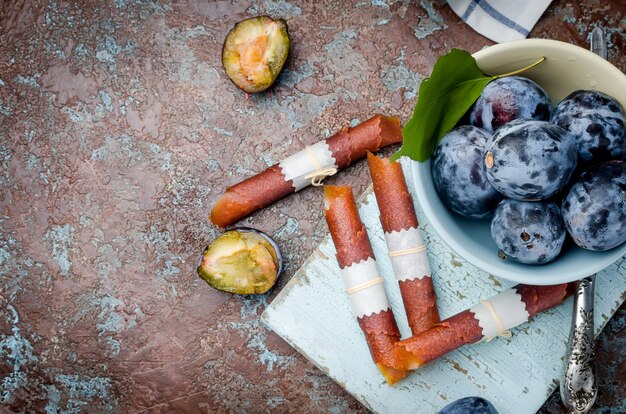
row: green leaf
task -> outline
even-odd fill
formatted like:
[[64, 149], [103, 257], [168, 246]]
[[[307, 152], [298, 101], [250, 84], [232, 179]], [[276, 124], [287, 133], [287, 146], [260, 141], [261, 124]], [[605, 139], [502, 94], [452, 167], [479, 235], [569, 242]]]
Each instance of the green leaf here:
[[402, 156], [407, 156], [417, 161], [424, 162], [431, 156], [439, 140], [455, 125], [481, 94], [486, 85], [497, 76], [488, 76], [482, 72], [469, 52], [453, 48], [449, 53], [439, 58], [434, 67], [430, 77], [421, 82], [419, 91], [418, 100], [411, 118], [403, 129], [403, 146], [391, 158], [395, 160]]

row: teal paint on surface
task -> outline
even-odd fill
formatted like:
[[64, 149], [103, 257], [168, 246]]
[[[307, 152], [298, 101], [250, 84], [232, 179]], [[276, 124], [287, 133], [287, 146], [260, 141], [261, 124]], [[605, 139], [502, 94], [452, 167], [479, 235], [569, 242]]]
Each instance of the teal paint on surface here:
[[417, 73], [412, 71], [406, 67], [404, 60], [404, 52], [402, 51], [398, 57], [393, 60], [393, 64], [384, 64], [381, 71], [381, 79], [385, 87], [390, 91], [403, 90], [405, 99], [411, 99], [416, 98], [422, 78], [422, 76]]
[[433, 34], [434, 32], [445, 29], [448, 27], [444, 22], [443, 18], [436, 10], [433, 5], [434, 1], [432, 0], [423, 0], [419, 2], [426, 12], [426, 16], [421, 16], [418, 25], [414, 30], [414, 34], [417, 39], [423, 39]]
[[296, 69], [283, 68], [277, 79], [277, 83], [285, 86], [289, 88], [293, 88], [297, 84], [310, 77], [316, 74], [315, 68], [311, 62], [307, 61], [302, 64]]
[[60, 274], [66, 277], [70, 275], [70, 271], [72, 267], [72, 262], [70, 258], [70, 254], [74, 246], [75, 232], [74, 226], [70, 224], [64, 224], [66, 225], [52, 227], [44, 237], [51, 245], [51, 253], [52, 257], [59, 267], [60, 271]]
[[59, 409], [61, 402], [61, 395], [58, 389], [53, 385], [45, 385], [44, 387], [46, 391], [47, 395], [47, 401], [46, 405], [44, 409], [46, 414], [55, 414], [59, 413]]
[[[18, 326], [19, 316], [15, 308], [11, 304], [7, 304], [4, 316], [7, 321], [10, 321], [11, 327], [11, 335], [4, 335], [0, 334], [0, 361], [9, 365], [9, 373], [4, 377], [0, 383], [0, 404], [10, 400], [14, 392], [28, 384], [27, 368], [31, 363], [35, 363], [40, 359], [34, 354], [34, 350], [29, 340], [23, 337]], [[4, 312], [0, 311], [0, 317]]]
[[59, 392], [55, 386], [48, 387], [48, 403], [46, 407], [46, 412], [78, 413], [82, 412], [88, 407], [90, 402], [96, 399], [106, 401], [105, 408], [111, 413], [118, 404], [117, 400], [110, 395], [111, 382], [110, 378], [102, 377], [85, 377], [77, 375], [59, 374], [54, 377], [56, 382], [64, 391], [63, 395], [67, 396], [67, 402], [64, 408], [59, 406]]

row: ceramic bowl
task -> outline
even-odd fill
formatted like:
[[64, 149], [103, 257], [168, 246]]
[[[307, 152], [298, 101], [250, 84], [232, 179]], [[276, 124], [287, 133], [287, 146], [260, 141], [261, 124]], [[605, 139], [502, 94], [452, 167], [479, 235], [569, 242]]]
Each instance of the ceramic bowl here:
[[[463, 259], [483, 270], [498, 277], [520, 283], [536, 285], [551, 285], [577, 280], [602, 270], [626, 254], [626, 243], [607, 252], [595, 252], [582, 249], [569, 242], [559, 257], [551, 263], [535, 266], [521, 264], [509, 259], [503, 260], [498, 255], [498, 249], [490, 237], [490, 220], [475, 221], [464, 218], [448, 210], [440, 200], [432, 181], [429, 161], [424, 163], [412, 162], [412, 171], [418, 200], [427, 219], [446, 244]], [[612, 64], [587, 50], [567, 43], [553, 40], [528, 39], [496, 45], [486, 48], [473, 55], [484, 72], [491, 74], [506, 73], [526, 66], [545, 55], [546, 61], [522, 74], [542, 85], [555, 105], [571, 92], [581, 89], [596, 90], [609, 94], [626, 106], [626, 76]]]

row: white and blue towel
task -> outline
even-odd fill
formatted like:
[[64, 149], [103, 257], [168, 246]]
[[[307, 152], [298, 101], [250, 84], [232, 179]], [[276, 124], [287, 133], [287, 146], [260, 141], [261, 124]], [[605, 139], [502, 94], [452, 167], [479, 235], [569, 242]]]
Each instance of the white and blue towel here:
[[449, 4], [456, 14], [476, 31], [489, 39], [499, 43], [526, 38], [539, 19], [551, 2], [551, 0], [448, 0]]

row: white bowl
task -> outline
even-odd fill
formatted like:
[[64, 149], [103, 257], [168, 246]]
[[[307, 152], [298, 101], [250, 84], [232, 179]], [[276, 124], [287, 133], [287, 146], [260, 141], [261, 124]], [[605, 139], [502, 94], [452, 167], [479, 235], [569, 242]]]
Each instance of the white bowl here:
[[[473, 221], [450, 212], [442, 203], [434, 187], [431, 175], [430, 160], [424, 163], [412, 162], [412, 169], [417, 197], [427, 219], [446, 244], [464, 260], [495, 276], [516, 282], [534, 285], [550, 285], [574, 281], [598, 272], [626, 254], [626, 243], [607, 252], [595, 252], [568, 245], [557, 259], [550, 263], [536, 266], [520, 264], [509, 259], [505, 260], [498, 257], [498, 249], [490, 236], [490, 220]], [[521, 75], [534, 80], [546, 90], [555, 105], [574, 90], [591, 89], [600, 91], [615, 97], [626, 109], [626, 76], [607, 61], [585, 49], [560, 41], [536, 39], [528, 39], [496, 45], [486, 48], [473, 55], [484, 72], [491, 74], [506, 73], [526, 66], [545, 55], [546, 61]]]

